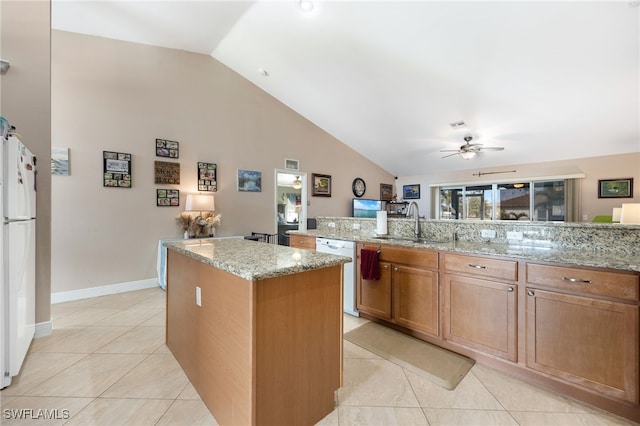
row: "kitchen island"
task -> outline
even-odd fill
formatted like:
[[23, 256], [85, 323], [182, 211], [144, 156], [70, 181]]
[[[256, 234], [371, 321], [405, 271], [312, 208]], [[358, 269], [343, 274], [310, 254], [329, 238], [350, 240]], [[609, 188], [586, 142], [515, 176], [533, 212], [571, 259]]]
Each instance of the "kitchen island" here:
[[167, 243], [167, 319], [166, 342], [204, 402], [220, 424], [255, 425], [315, 424], [334, 410], [335, 394], [342, 380], [342, 264], [349, 262], [349, 258], [238, 239], [207, 239]]

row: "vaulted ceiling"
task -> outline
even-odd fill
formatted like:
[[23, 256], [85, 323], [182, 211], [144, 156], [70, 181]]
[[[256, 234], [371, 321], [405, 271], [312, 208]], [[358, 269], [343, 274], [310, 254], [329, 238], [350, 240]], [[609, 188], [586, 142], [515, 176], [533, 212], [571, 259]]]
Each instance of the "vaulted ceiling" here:
[[[409, 1], [316, 1], [311, 12], [304, 13], [298, 1], [90, 1], [52, 0], [52, 28], [211, 55], [329, 133], [393, 174], [399, 176], [635, 152], [640, 152], [640, 8], [637, 0], [589, 1]], [[467, 133], [486, 146], [502, 146], [505, 150], [485, 152], [468, 161], [457, 155], [443, 159], [442, 149], [458, 149]], [[456, 130], [449, 124], [463, 120], [466, 125]]]

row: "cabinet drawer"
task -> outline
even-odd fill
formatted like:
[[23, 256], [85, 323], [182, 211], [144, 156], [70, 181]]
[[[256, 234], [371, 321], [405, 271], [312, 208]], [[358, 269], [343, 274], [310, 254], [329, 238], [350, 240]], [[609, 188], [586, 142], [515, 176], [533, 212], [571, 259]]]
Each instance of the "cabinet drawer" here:
[[639, 275], [631, 273], [613, 272], [566, 267], [527, 263], [526, 270], [526, 280], [528, 284], [540, 285], [584, 293], [637, 301], [639, 297]]
[[290, 247], [306, 249], [311, 250], [316, 250], [316, 237], [291, 234], [290, 237], [290, 244], [289, 242]]
[[407, 248], [388, 246], [383, 246], [380, 255], [380, 261], [410, 265], [416, 267], [423, 268], [438, 269], [438, 253], [434, 251], [423, 250], [421, 249]]
[[516, 261], [501, 260], [464, 255], [451, 254], [447, 253], [444, 258], [444, 267], [447, 272], [457, 272], [481, 277], [503, 279], [513, 281], [517, 281], [517, 273], [518, 265]]

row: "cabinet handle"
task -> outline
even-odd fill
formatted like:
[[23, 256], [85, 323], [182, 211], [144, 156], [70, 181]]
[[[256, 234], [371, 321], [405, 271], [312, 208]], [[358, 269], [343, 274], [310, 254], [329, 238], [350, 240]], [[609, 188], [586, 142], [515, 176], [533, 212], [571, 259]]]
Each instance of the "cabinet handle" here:
[[399, 269], [398, 267], [394, 267], [394, 271], [396, 272], [400, 270]]
[[508, 287], [507, 290], [509, 292], [513, 292], [514, 290], [514, 288], [512, 287]]
[[481, 265], [469, 264], [468, 265], [468, 266], [473, 268], [480, 269], [486, 269], [486, 266]]
[[386, 270], [390, 269], [389, 268], [389, 265], [383, 265], [383, 269]]
[[531, 290], [530, 290], [526, 292], [528, 293], [527, 294], [530, 296], [535, 296], [535, 292]]
[[591, 284], [592, 282], [591, 280], [587, 280], [576, 278], [572, 278], [564, 277], [563, 275], [562, 280], [568, 281], [574, 283], [580, 283]]

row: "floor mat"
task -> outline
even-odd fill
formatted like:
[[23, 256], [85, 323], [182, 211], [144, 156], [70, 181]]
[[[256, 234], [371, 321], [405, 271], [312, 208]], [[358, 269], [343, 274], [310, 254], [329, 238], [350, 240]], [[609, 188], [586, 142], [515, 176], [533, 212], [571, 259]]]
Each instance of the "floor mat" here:
[[448, 390], [453, 390], [474, 364], [473, 360], [438, 347], [373, 322], [370, 322], [345, 334], [343, 338], [418, 375]]

